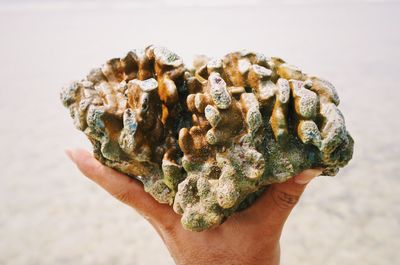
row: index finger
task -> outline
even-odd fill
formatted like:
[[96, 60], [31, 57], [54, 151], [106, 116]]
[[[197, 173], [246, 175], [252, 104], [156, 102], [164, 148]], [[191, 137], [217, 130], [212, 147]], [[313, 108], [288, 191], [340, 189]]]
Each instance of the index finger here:
[[66, 153], [84, 175], [95, 182], [120, 201], [134, 208], [145, 217], [156, 220], [162, 220], [162, 222], [172, 221], [174, 214], [170, 206], [163, 204], [157, 202], [149, 193], [145, 192], [141, 182], [126, 175], [116, 171], [102, 164], [94, 158], [92, 154], [83, 149], [76, 149], [74, 150], [66, 150]]

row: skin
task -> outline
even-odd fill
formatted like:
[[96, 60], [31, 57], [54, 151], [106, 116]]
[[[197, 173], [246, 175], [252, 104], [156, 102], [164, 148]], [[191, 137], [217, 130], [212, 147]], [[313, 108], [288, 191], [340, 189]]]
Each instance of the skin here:
[[83, 174], [99, 185], [117, 199], [133, 208], [149, 221], [155, 229], [167, 247], [176, 264], [180, 265], [227, 264], [234, 265], [238, 264], [243, 265], [274, 265], [279, 264], [280, 256], [280, 248], [279, 241], [283, 227], [291, 211], [297, 203], [307, 184], [315, 177], [321, 174], [321, 170], [317, 169], [306, 170], [284, 183], [270, 185], [266, 192], [249, 208], [232, 216], [223, 224], [213, 229], [201, 232], [184, 231], [180, 223], [180, 215], [176, 214], [169, 205], [160, 204], [144, 191], [142, 184], [138, 181], [103, 165], [92, 156], [88, 151], [79, 149], [65, 151]]

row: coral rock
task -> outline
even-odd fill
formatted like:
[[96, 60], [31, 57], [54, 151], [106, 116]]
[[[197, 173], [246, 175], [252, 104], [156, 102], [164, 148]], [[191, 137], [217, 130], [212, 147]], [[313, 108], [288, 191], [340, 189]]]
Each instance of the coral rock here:
[[200, 231], [219, 225], [232, 214], [249, 206], [269, 184], [285, 181], [307, 168], [322, 168], [325, 175], [334, 175], [352, 158], [353, 140], [345, 128], [344, 118], [338, 108], [339, 98], [333, 85], [325, 80], [305, 74], [299, 69], [286, 63], [282, 59], [245, 51], [231, 53], [220, 59], [212, 59], [205, 56], [196, 57], [193, 69], [187, 69], [179, 56], [162, 47], [149, 46], [145, 49], [131, 51], [123, 58], [110, 59], [101, 68], [93, 69], [86, 78], [63, 89], [61, 95], [62, 102], [70, 111], [76, 127], [87, 135], [93, 145], [96, 158], [104, 164], [142, 181], [146, 190], [159, 202], [173, 205], [173, 209], [182, 216], [182, 224], [187, 230]]

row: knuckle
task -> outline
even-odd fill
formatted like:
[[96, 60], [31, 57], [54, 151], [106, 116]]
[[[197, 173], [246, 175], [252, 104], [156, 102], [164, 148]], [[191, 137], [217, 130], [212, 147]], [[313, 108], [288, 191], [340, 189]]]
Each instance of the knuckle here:
[[177, 227], [176, 224], [171, 222], [164, 222], [160, 224], [161, 229], [167, 234], [172, 237], [175, 237], [176, 235], [177, 229], [176, 231]]
[[277, 207], [284, 210], [291, 209], [296, 205], [299, 200], [299, 196], [294, 195], [275, 189], [273, 189], [272, 192], [272, 197]]
[[[131, 205], [133, 201], [135, 196], [134, 191], [128, 188], [132, 182], [136, 181], [133, 179], [129, 179], [127, 184], [126, 184], [122, 187], [114, 187], [112, 190], [115, 190], [111, 192], [110, 192], [113, 197], [126, 204]], [[110, 186], [110, 188], [106, 188], [107, 190], [111, 190]]]
[[176, 229], [175, 225], [171, 224], [163, 224], [162, 223], [161, 228], [164, 232], [170, 236], [175, 238], [176, 234]]
[[120, 201], [127, 204], [130, 202], [131, 196], [130, 192], [126, 190], [122, 190], [120, 191], [119, 191], [112, 193], [112, 196], [119, 200]]

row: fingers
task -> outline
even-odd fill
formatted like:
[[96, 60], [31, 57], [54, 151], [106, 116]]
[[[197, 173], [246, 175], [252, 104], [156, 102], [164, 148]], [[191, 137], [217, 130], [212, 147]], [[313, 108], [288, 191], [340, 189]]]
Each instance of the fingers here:
[[172, 219], [173, 212], [168, 205], [161, 204], [151, 197], [151, 195], [144, 191], [143, 186], [140, 182], [114, 170], [102, 164], [97, 160], [88, 151], [81, 149], [74, 150], [66, 150], [66, 152], [69, 157], [77, 166], [83, 174], [101, 186], [113, 196], [124, 203], [129, 205], [134, 208], [147, 219], [163, 220], [163, 222], [167, 222], [170, 216]]
[[265, 193], [255, 203], [249, 210], [253, 214], [262, 219], [262, 223], [268, 226], [272, 225], [283, 226], [291, 211], [298, 202], [308, 183], [315, 177], [323, 172], [319, 169], [308, 169], [284, 183], [279, 183], [270, 185]]

